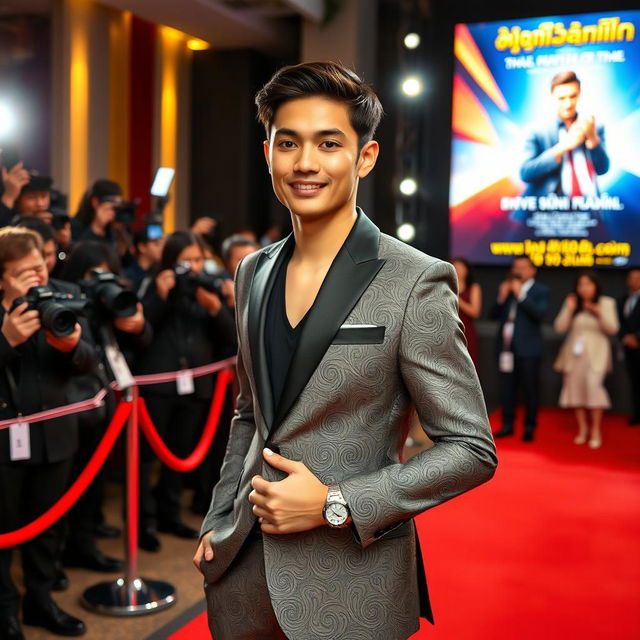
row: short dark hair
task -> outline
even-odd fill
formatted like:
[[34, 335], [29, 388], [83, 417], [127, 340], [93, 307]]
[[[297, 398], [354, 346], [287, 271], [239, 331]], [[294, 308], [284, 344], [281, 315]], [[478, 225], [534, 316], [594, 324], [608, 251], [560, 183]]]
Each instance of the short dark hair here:
[[260, 248], [259, 244], [246, 236], [239, 234], [234, 234], [223, 241], [221, 249], [221, 257], [225, 264], [228, 262], [232, 251], [235, 247], [241, 247], [250, 246], [256, 249]]
[[95, 216], [95, 210], [91, 201], [93, 197], [97, 197], [101, 201], [106, 198], [124, 195], [122, 189], [118, 183], [105, 179], [99, 179], [88, 189], [84, 193], [75, 216], [78, 221], [83, 227], [87, 227], [92, 223]]
[[265, 128], [268, 138], [277, 109], [284, 103], [292, 100], [315, 96], [320, 96], [343, 103], [348, 107], [351, 123], [358, 136], [360, 146], [371, 140], [383, 114], [383, 108], [376, 94], [354, 71], [340, 64], [330, 61], [317, 61], [288, 66], [279, 69], [256, 95], [257, 117]]
[[555, 90], [555, 87], [560, 85], [572, 83], [577, 83], [579, 87], [581, 83], [575, 72], [567, 69], [559, 72], [554, 75], [551, 81], [551, 91]]
[[53, 227], [43, 220], [35, 216], [21, 216], [16, 223], [16, 226], [32, 230], [40, 235], [44, 243], [51, 241], [55, 241], [55, 236]]
[[76, 244], [65, 263], [62, 278], [67, 281], [77, 283], [83, 280], [86, 272], [91, 269], [95, 268], [102, 263], [106, 263], [111, 271], [117, 274], [120, 274], [120, 265], [118, 257], [114, 249], [106, 243], [98, 241], [84, 241]]

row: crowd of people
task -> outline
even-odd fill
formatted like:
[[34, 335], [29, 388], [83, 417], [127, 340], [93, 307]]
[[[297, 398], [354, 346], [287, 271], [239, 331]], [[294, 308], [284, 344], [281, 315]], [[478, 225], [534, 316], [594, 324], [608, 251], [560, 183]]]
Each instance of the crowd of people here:
[[[51, 178], [30, 174], [20, 163], [9, 169], [3, 168], [3, 190], [0, 205], [0, 324], [0, 419], [17, 420], [0, 434], [0, 532], [11, 532], [35, 519], [57, 502], [87, 463], [106, 430], [115, 409], [116, 397], [111, 390], [103, 407], [72, 416], [58, 417], [29, 425], [20, 420], [24, 416], [92, 397], [119, 376], [111, 353], [121, 352], [133, 375], [192, 369], [236, 354], [233, 275], [240, 260], [261, 246], [251, 231], [231, 236], [218, 246], [213, 218], [200, 218], [189, 228], [164, 236], [160, 225], [142, 224], [132, 230], [119, 184], [100, 179], [87, 190], [74, 217], [55, 207]], [[62, 635], [79, 635], [86, 630], [83, 622], [58, 608], [50, 593], [69, 586], [64, 567], [79, 567], [112, 573], [124, 569], [122, 560], [105, 555], [98, 549], [97, 538], [120, 536], [120, 530], [107, 525], [103, 514], [104, 475], [102, 471], [65, 518], [20, 547], [25, 589], [22, 601], [23, 621]], [[141, 388], [150, 417], [172, 452], [183, 457], [190, 453], [202, 432], [208, 415], [214, 381], [212, 375], [194, 378], [184, 374], [177, 383], [152, 384]], [[199, 534], [183, 522], [181, 515], [182, 475], [160, 464], [144, 438], [141, 444], [139, 546], [150, 552], [160, 551], [159, 531], [195, 540]], [[189, 476], [194, 495], [191, 510], [204, 516], [222, 464], [232, 411], [232, 394], [229, 390], [213, 446], [202, 464]], [[11, 575], [12, 549], [0, 549], [0, 638], [23, 639], [18, 617], [20, 597]]]
[[[606, 375], [613, 369], [612, 338], [617, 341], [617, 349], [624, 357], [631, 390], [631, 412], [628, 425], [640, 427], [640, 399], [637, 392], [640, 387], [640, 268], [628, 270], [626, 281], [627, 293], [617, 300], [604, 294], [600, 276], [593, 270], [580, 271], [576, 276], [574, 290], [567, 295], [553, 325], [556, 332], [565, 336], [553, 367], [564, 376], [558, 406], [574, 410], [578, 430], [573, 442], [597, 449], [602, 446], [602, 413], [612, 405], [604, 383]], [[519, 390], [524, 391], [525, 407], [523, 442], [534, 441], [538, 414], [541, 365], [544, 348], [542, 328], [549, 310], [550, 290], [536, 279], [537, 270], [529, 258], [520, 256], [514, 260], [506, 277], [500, 285], [495, 303], [490, 307], [489, 318], [499, 323], [496, 344], [501, 393], [502, 425], [495, 436], [499, 438], [513, 435], [516, 404]], [[465, 329], [470, 354], [477, 366], [477, 338], [473, 320], [481, 315], [482, 293], [479, 284], [474, 281], [472, 268], [466, 260], [456, 257], [452, 262], [457, 271], [459, 284], [459, 313]]]
[[[0, 362], [0, 419], [16, 419], [16, 424], [0, 432], [0, 532], [12, 531], [33, 520], [56, 502], [87, 463], [108, 426], [116, 401], [112, 392], [103, 407], [75, 416], [58, 417], [28, 426], [19, 417], [93, 396], [117, 377], [109, 350], [121, 351], [134, 375], [187, 370], [236, 354], [233, 275], [241, 259], [277, 237], [273, 231], [259, 242], [250, 231], [232, 235], [218, 246], [213, 218], [200, 218], [189, 228], [165, 236], [158, 224], [141, 224], [133, 230], [120, 185], [99, 179], [86, 191], [74, 217], [54, 205], [51, 178], [31, 174], [20, 164], [3, 169], [0, 208]], [[581, 271], [553, 326], [566, 337], [554, 366], [564, 375], [559, 406], [574, 409], [578, 427], [575, 443], [597, 448], [602, 445], [602, 415], [611, 403], [603, 382], [612, 365], [610, 337], [617, 336], [625, 357], [632, 389], [640, 389], [640, 269], [628, 272], [628, 295], [617, 301], [603, 294], [597, 273]], [[63, 635], [80, 635], [85, 623], [59, 609], [50, 593], [68, 586], [64, 566], [116, 573], [124, 567], [121, 560], [103, 555], [96, 542], [97, 537], [118, 536], [119, 530], [106, 524], [102, 510], [105, 475], [101, 473], [65, 519], [21, 547], [25, 591], [22, 601], [23, 621]], [[543, 352], [542, 325], [549, 308], [549, 289], [536, 280], [536, 269], [527, 257], [516, 258], [488, 315], [498, 322], [497, 355], [502, 393], [503, 424], [496, 437], [513, 435], [517, 390], [524, 387], [526, 403], [523, 441], [533, 441], [537, 420], [540, 365]], [[177, 456], [186, 456], [194, 447], [206, 421], [213, 388], [213, 377], [181, 377], [179, 384], [163, 383], [142, 388], [148, 411], [162, 438]], [[153, 553], [161, 549], [158, 531], [196, 540], [198, 533], [181, 520], [182, 475], [160, 464], [144, 440], [141, 448], [139, 547]], [[229, 392], [213, 447], [190, 479], [194, 493], [191, 510], [205, 515], [222, 463], [233, 405]], [[478, 364], [478, 346], [474, 323], [482, 311], [482, 291], [467, 260], [454, 258], [459, 285], [459, 310], [472, 360]], [[18, 618], [20, 596], [11, 576], [12, 549], [0, 550], [0, 638], [23, 638]], [[634, 392], [631, 424], [640, 425], [640, 400]], [[52, 319], [45, 308], [52, 300], [65, 311]]]

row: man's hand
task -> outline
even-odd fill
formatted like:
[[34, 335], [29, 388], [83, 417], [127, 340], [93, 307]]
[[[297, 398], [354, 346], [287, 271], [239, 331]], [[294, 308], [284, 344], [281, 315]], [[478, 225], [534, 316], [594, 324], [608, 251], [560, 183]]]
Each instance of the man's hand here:
[[623, 344], [628, 348], [632, 349], [636, 349], [640, 348], [640, 340], [633, 334], [626, 334], [622, 339]]
[[13, 208], [15, 202], [19, 195], [21, 190], [31, 179], [29, 173], [24, 167], [23, 162], [19, 162], [8, 171], [4, 166], [2, 169], [2, 178], [4, 186], [4, 191], [2, 195], [2, 201], [9, 209]]
[[31, 336], [41, 328], [39, 313], [37, 310], [26, 311], [29, 303], [25, 302], [18, 306], [10, 313], [5, 313], [1, 330], [6, 340], [12, 348], [20, 345], [27, 341]]
[[500, 284], [498, 292], [498, 303], [501, 304], [505, 302], [511, 291], [511, 284], [509, 280], [505, 280]]
[[230, 308], [235, 308], [235, 299], [234, 284], [233, 280], [229, 279], [223, 279], [221, 282], [221, 290], [226, 300], [227, 304]]
[[199, 545], [193, 558], [193, 563], [196, 569], [201, 573], [201, 569], [200, 565], [203, 558], [207, 561], [212, 561], [214, 558], [214, 552], [211, 543], [212, 531], [207, 531], [201, 538]]
[[138, 301], [137, 306], [137, 310], [135, 314], [129, 317], [119, 317], [114, 319], [113, 323], [116, 328], [123, 332], [135, 335], [142, 333], [145, 323], [142, 304]]
[[316, 528], [325, 524], [322, 513], [327, 498], [328, 488], [301, 462], [292, 461], [267, 449], [263, 449], [263, 454], [266, 461], [272, 466], [287, 473], [288, 477], [280, 481], [270, 482], [258, 475], [254, 476], [251, 483], [254, 490], [249, 494], [249, 500], [253, 505], [253, 512], [259, 519], [262, 531], [269, 534], [284, 534], [302, 532]]
[[218, 314], [222, 306], [220, 299], [216, 293], [210, 292], [202, 287], [197, 287], [195, 296], [198, 303], [209, 311], [214, 316]]
[[156, 291], [161, 299], [166, 300], [170, 292], [175, 286], [175, 272], [169, 268], [158, 273], [155, 280], [156, 282]]
[[510, 282], [511, 287], [511, 291], [516, 299], [518, 299], [519, 298], [522, 291], [522, 286], [523, 284], [521, 280], [517, 278], [513, 278]]
[[582, 129], [584, 133], [586, 146], [590, 149], [597, 147], [600, 143], [600, 139], [597, 133], [597, 129], [594, 116], [590, 115], [580, 119], [582, 124]]
[[191, 231], [198, 234], [203, 235], [208, 235], [214, 230], [217, 225], [217, 221], [212, 218], [207, 216], [203, 216], [195, 220], [191, 227]]
[[48, 344], [59, 351], [67, 353], [75, 349], [80, 339], [81, 333], [81, 326], [76, 322], [73, 332], [67, 336], [63, 337], [57, 337], [47, 330], [45, 330], [45, 336]]

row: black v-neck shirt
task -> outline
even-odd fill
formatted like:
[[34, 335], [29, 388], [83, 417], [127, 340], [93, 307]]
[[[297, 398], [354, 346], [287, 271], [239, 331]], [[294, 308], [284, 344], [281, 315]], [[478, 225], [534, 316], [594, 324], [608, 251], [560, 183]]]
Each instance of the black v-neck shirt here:
[[269, 298], [265, 326], [265, 347], [271, 385], [274, 409], [277, 411], [293, 356], [297, 348], [301, 332], [307, 318], [312, 311], [314, 304], [295, 328], [290, 325], [286, 312], [286, 278], [287, 268], [293, 251], [292, 247], [280, 266]]

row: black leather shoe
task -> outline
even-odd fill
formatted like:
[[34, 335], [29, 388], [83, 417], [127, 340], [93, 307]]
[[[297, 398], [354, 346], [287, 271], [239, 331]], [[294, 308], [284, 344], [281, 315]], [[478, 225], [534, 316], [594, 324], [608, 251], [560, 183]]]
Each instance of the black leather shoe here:
[[494, 438], [500, 438], [509, 436], [513, 435], [513, 427], [507, 426], [503, 426], [499, 431], [494, 434]]
[[25, 640], [19, 622], [15, 616], [9, 616], [0, 618], [0, 640]]
[[104, 524], [100, 524], [95, 526], [94, 532], [97, 537], [102, 538], [115, 538], [120, 536], [123, 531], [119, 528]]
[[161, 546], [160, 542], [155, 534], [152, 530], [149, 529], [139, 530], [138, 539], [138, 546], [142, 549], [151, 552], [157, 552], [160, 550]]
[[23, 606], [23, 621], [25, 625], [42, 627], [55, 634], [66, 636], [80, 636], [86, 632], [86, 627], [84, 622], [68, 614], [58, 607], [57, 603], [50, 601], [45, 603], [35, 602], [25, 599]]
[[52, 585], [52, 590], [57, 592], [64, 591], [69, 587], [69, 581], [67, 576], [64, 571], [63, 566], [61, 562], [56, 561], [55, 566], [55, 576], [54, 581]]
[[161, 532], [170, 533], [178, 537], [188, 539], [199, 539], [199, 532], [179, 521], [159, 521], [158, 526], [158, 530]]
[[534, 434], [533, 430], [525, 430], [524, 435], [523, 433], [522, 441], [527, 443], [535, 441], [534, 440]]
[[100, 572], [110, 573], [117, 572], [123, 569], [124, 565], [123, 561], [105, 555], [98, 549], [96, 548], [89, 551], [65, 552], [63, 559], [65, 566], [72, 567], [82, 568]]

